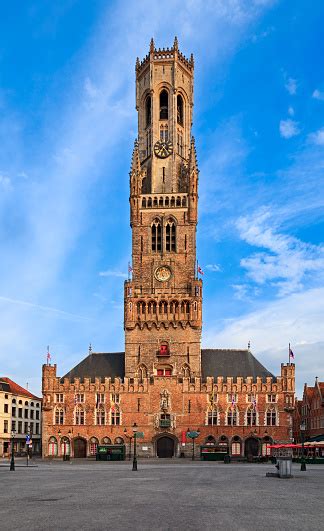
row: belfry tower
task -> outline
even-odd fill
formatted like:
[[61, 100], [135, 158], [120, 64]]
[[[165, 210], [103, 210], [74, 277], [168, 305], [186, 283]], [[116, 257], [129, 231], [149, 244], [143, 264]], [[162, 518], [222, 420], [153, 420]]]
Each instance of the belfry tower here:
[[189, 60], [179, 51], [176, 37], [173, 48], [156, 49], [152, 38], [149, 53], [141, 63], [137, 58], [136, 67], [136, 108], [138, 112], [138, 138], [135, 142], [130, 173], [130, 221], [132, 229], [132, 280], [125, 281], [124, 308], [125, 350], [125, 377], [164, 376], [201, 376], [202, 281], [197, 279], [196, 256], [196, 239], [198, 188], [198, 170], [194, 140], [191, 135], [193, 100], [193, 82], [194, 66], [193, 55]]

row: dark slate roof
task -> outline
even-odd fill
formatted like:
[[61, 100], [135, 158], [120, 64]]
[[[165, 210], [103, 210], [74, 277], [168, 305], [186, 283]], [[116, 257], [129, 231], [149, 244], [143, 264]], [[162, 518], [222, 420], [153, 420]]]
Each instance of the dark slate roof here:
[[93, 382], [96, 377], [102, 378], [109, 377], [113, 378], [119, 377], [124, 378], [125, 372], [124, 352], [119, 352], [115, 353], [91, 353], [77, 365], [61, 378], [62, 383], [64, 378], [69, 378], [71, 382], [76, 378], [80, 378], [81, 382], [85, 378], [90, 378]]
[[274, 375], [269, 372], [252, 354], [249, 350], [221, 349], [201, 349], [202, 369], [202, 378], [205, 380], [207, 376], [212, 376], [215, 378], [219, 376], [236, 378], [239, 377], [253, 377], [254, 381], [257, 377], [261, 377], [264, 379], [267, 377], [271, 377], [275, 379]]
[[[201, 353], [202, 363], [202, 377], [204, 381], [207, 376], [219, 377], [217, 376], [232, 377], [235, 379], [239, 376], [244, 378], [249, 377], [253, 377], [254, 381], [258, 376], [264, 379], [268, 377], [276, 378], [247, 350], [221, 349], [202, 349]], [[106, 377], [114, 378], [119, 377], [123, 379], [125, 374], [125, 352], [119, 352], [117, 353], [91, 353], [83, 360], [65, 375], [60, 379], [69, 378], [71, 382], [76, 378], [80, 378], [81, 382], [85, 378], [90, 378], [93, 382], [96, 376], [103, 379]]]

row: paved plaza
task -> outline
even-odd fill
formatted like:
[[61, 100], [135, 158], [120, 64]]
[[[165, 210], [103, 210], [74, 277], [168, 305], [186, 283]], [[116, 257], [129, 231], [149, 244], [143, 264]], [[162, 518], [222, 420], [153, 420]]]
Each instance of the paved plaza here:
[[1, 461], [0, 472], [1, 481], [0, 512], [1, 529], [7, 530], [93, 530], [134, 530], [212, 529], [235, 530], [323, 530], [324, 514], [323, 500], [324, 486], [324, 467], [312, 465], [304, 473], [300, 472], [300, 465], [293, 465], [293, 479], [266, 478], [266, 473], [275, 471], [274, 464], [234, 464], [192, 462], [188, 460], [161, 460], [139, 461], [137, 473], [131, 470], [131, 461], [116, 463], [75, 460], [70, 462], [33, 460], [33, 467], [24, 467], [25, 461], [18, 459], [15, 473], [9, 471], [8, 462]]

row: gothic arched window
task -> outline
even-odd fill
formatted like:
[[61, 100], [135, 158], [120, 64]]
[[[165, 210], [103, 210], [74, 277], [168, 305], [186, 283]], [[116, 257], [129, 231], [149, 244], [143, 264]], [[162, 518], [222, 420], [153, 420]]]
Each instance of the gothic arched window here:
[[152, 107], [151, 100], [151, 96], [147, 96], [146, 100], [145, 101], [145, 127], [147, 127], [151, 125]]
[[155, 252], [161, 252], [162, 250], [162, 228], [161, 223], [159, 219], [155, 219], [153, 222], [151, 229], [152, 243], [152, 251]]
[[55, 424], [59, 425], [63, 425], [64, 423], [64, 409], [59, 407], [58, 406], [55, 410]]
[[166, 251], [171, 252], [175, 252], [176, 250], [176, 227], [175, 223], [172, 219], [167, 222], [166, 227]]
[[83, 408], [79, 407], [78, 406], [75, 410], [75, 425], [84, 425], [85, 423], [85, 414]]
[[208, 410], [207, 415], [207, 425], [218, 425], [218, 410], [213, 408], [214, 409]]
[[165, 89], [161, 91], [160, 96], [160, 119], [168, 119], [168, 93]]
[[246, 425], [249, 426], [256, 426], [257, 422], [257, 416], [255, 408], [252, 406], [251, 406], [247, 409], [246, 418]]
[[105, 410], [103, 406], [99, 406], [96, 410], [96, 424], [99, 425], [105, 425]]
[[266, 413], [266, 425], [269, 426], [276, 426], [277, 422], [277, 413], [275, 408], [269, 408]]
[[183, 99], [181, 95], [178, 95], [177, 98], [177, 123], [183, 126], [184, 122], [184, 112]]
[[232, 407], [228, 409], [227, 414], [227, 425], [232, 426], [237, 426], [238, 424], [238, 414], [237, 409], [236, 407]]

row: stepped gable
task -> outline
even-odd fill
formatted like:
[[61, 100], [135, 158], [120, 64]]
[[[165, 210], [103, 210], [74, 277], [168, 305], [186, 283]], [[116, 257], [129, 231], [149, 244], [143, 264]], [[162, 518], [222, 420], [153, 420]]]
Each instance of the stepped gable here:
[[258, 376], [264, 380], [270, 376], [275, 382], [276, 380], [275, 376], [266, 369], [252, 354], [249, 350], [223, 349], [201, 349], [202, 375], [203, 379], [211, 376], [215, 378], [223, 376], [224, 378], [231, 377], [235, 378], [240, 377], [246, 378], [252, 376], [254, 381]]
[[118, 377], [123, 379], [125, 374], [125, 357], [124, 352], [106, 353], [96, 353], [92, 352], [77, 365], [73, 368], [61, 378], [61, 383], [64, 383], [64, 378], [68, 378], [71, 382], [76, 378], [80, 378], [80, 382], [84, 380], [84, 378], [90, 378], [93, 382], [97, 376], [97, 378], [109, 378], [114, 379]]

